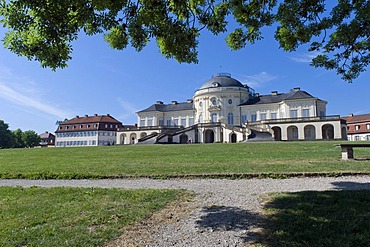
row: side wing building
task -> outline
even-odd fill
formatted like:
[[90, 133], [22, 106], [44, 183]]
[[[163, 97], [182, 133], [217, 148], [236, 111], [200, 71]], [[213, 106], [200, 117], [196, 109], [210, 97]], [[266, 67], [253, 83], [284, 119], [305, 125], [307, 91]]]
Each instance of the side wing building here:
[[120, 122], [108, 114], [106, 115], [96, 115], [90, 116], [86, 115], [82, 117], [78, 116], [74, 118], [60, 122], [58, 128], [55, 132], [56, 138], [55, 143], [56, 147], [84, 146], [101, 146], [116, 145], [116, 140], [117, 130], [123, 127], [121, 122]]

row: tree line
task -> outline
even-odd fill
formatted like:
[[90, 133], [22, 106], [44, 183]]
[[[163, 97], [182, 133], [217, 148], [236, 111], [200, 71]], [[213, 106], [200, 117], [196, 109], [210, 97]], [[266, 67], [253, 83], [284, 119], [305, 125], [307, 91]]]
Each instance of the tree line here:
[[9, 129], [9, 125], [2, 120], [0, 120], [0, 149], [3, 148], [28, 148], [38, 146], [41, 140], [40, 136], [34, 131], [32, 130], [22, 131], [21, 129], [17, 129], [13, 131]]

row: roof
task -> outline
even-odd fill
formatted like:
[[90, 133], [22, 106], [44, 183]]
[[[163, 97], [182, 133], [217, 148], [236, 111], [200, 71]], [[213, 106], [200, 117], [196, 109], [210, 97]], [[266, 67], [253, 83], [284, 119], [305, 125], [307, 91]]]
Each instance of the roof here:
[[54, 137], [54, 135], [48, 132], [45, 132], [45, 133], [38, 135], [41, 137], [39, 138], [45, 139], [50, 137]]
[[370, 122], [370, 114], [364, 114], [355, 116], [355, 115], [352, 114], [346, 117], [341, 117], [346, 120], [347, 124], [350, 123], [368, 122]]
[[94, 123], [108, 123], [121, 124], [121, 122], [117, 120], [108, 114], [109, 115], [99, 115], [95, 114], [94, 116], [90, 116], [86, 115], [84, 117], [76, 116], [76, 117], [61, 123], [61, 125], [75, 124]]
[[175, 103], [168, 104], [158, 103], [154, 104], [147, 108], [138, 112], [138, 113], [147, 112], [151, 112], [155, 111], [164, 112], [176, 111], [193, 110], [193, 103], [191, 102], [185, 102], [177, 103], [177, 102]]
[[212, 76], [212, 78], [203, 84], [200, 88], [201, 89], [217, 87], [244, 87], [244, 85], [240, 82], [237, 80], [233, 78], [231, 78], [231, 75], [226, 73], [221, 73], [223, 74], [219, 74]]
[[63, 132], [87, 131], [94, 130], [101, 130], [116, 131], [117, 129], [122, 127], [122, 123], [114, 118], [108, 114], [109, 115], [99, 115], [95, 114], [94, 116], [90, 116], [86, 115], [83, 117], [75, 116], [77, 117], [59, 123], [59, 128], [55, 131], [56, 133]]
[[274, 94], [257, 96], [251, 98], [247, 101], [246, 102], [241, 104], [242, 105], [247, 105], [268, 104], [277, 103], [288, 100], [309, 99], [317, 99], [317, 98], [308, 93], [297, 88], [291, 90], [287, 93], [283, 93], [279, 94], [278, 93]]

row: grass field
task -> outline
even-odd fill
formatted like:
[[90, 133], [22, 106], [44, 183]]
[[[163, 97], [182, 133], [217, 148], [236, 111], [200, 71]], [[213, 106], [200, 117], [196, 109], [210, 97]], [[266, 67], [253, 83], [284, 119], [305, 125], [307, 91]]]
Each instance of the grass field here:
[[370, 149], [355, 149], [355, 158], [363, 158], [359, 161], [341, 161], [341, 149], [334, 146], [339, 142], [266, 142], [264, 143], [210, 144], [174, 145], [142, 145], [99, 147], [14, 149], [0, 150], [0, 178], [101, 178], [123, 176], [166, 176], [190, 174], [257, 174], [320, 173], [361, 172], [370, 172]]
[[[348, 161], [341, 161], [340, 149], [334, 146], [339, 142], [274, 142], [266, 143], [210, 144], [178, 145], [142, 145], [101, 147], [12, 149], [0, 150], [0, 178], [97, 178], [127, 176], [154, 176], [163, 177], [175, 175], [198, 174], [267, 174], [318, 173], [339, 174], [344, 172], [361, 173], [370, 173], [370, 149], [355, 149], [355, 157], [360, 160]], [[132, 190], [85, 188], [20, 188], [0, 187], [0, 246], [101, 246], [122, 234], [124, 229], [144, 219], [171, 201], [189, 196], [184, 192], [172, 190]], [[369, 227], [370, 217], [369, 213], [370, 195], [369, 191], [330, 191], [324, 192], [310, 191], [308, 192], [284, 193], [272, 194], [266, 199], [260, 227], [258, 246], [366, 246], [370, 242]]]
[[262, 231], [260, 235], [262, 246], [365, 246], [369, 246], [370, 240], [370, 192], [367, 190], [359, 190], [357, 191], [326, 191], [322, 192], [314, 191], [309, 191], [290, 193], [278, 193], [271, 195], [264, 207], [265, 211], [261, 225]]
[[0, 246], [101, 246], [123, 234], [124, 229], [143, 220], [156, 211], [162, 208], [169, 202], [189, 194], [178, 190], [155, 190], [147, 189], [131, 190], [87, 188], [24, 188], [0, 187]]

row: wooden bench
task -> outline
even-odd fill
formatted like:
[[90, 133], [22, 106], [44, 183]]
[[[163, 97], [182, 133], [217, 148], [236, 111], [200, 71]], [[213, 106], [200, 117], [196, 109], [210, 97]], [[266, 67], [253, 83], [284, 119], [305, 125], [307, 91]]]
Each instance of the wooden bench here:
[[354, 154], [353, 150], [354, 146], [356, 148], [363, 147], [361, 148], [370, 147], [370, 143], [355, 143], [351, 144], [349, 143], [345, 143], [347, 144], [343, 144], [337, 145], [341, 147], [342, 160], [345, 160], [354, 159]]

